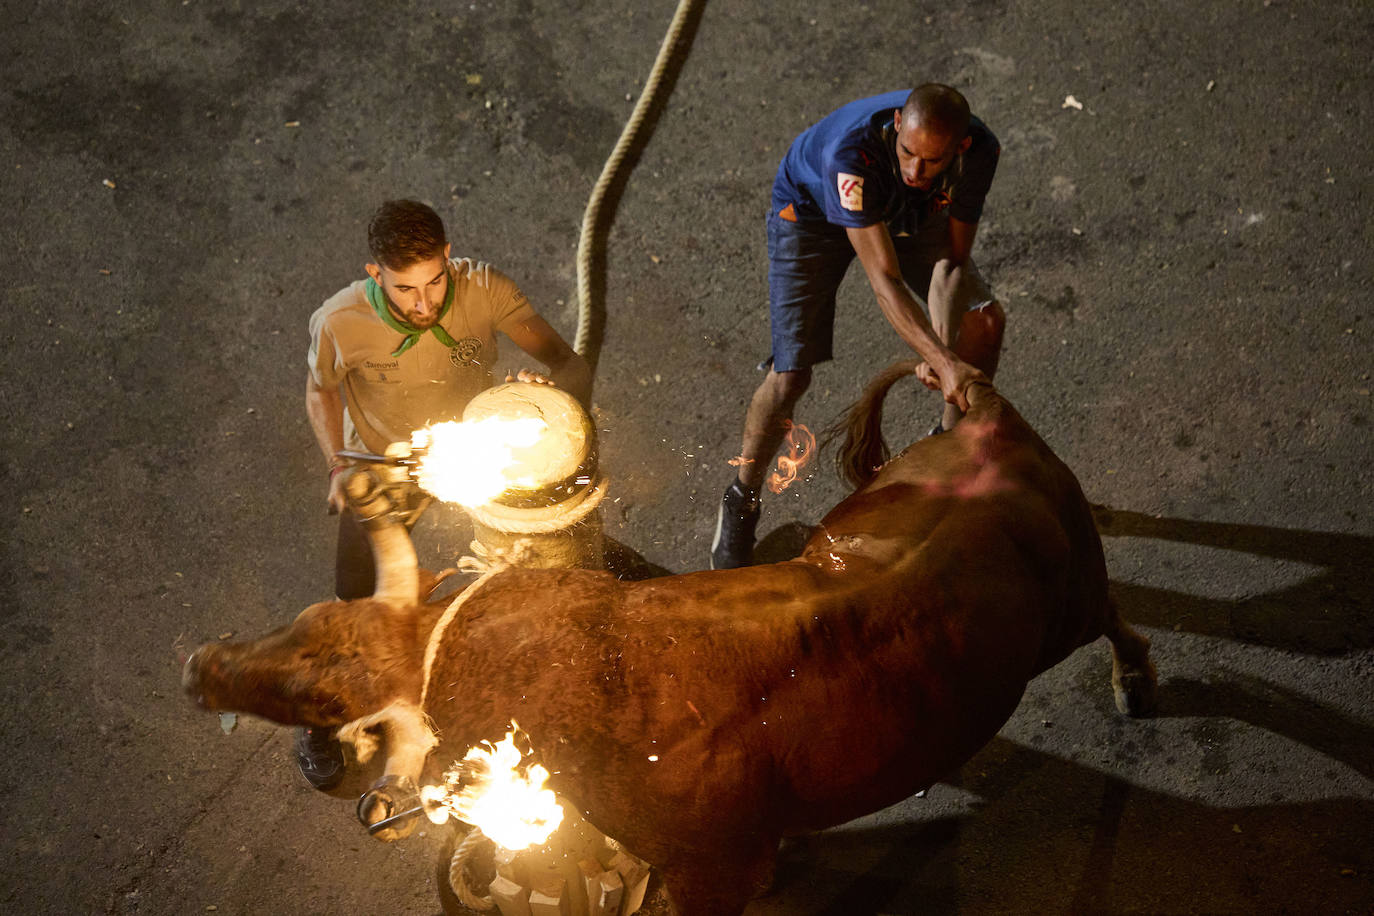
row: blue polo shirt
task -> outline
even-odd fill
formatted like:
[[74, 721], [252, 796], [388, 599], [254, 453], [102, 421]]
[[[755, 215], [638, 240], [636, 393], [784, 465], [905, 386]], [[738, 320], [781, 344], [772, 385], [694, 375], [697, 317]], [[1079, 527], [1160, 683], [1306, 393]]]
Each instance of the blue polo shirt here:
[[961, 221], [977, 223], [996, 170], [1001, 147], [992, 132], [975, 116], [968, 127], [972, 145], [939, 175], [929, 190], [912, 189], [902, 181], [895, 149], [894, 111], [903, 106], [911, 90], [899, 90], [848, 103], [803, 132], [792, 144], [779, 167], [772, 191], [772, 206], [775, 213], [792, 204], [799, 224], [827, 223], [842, 228], [860, 228], [882, 222], [899, 231], [912, 233], [932, 216], [944, 211]]

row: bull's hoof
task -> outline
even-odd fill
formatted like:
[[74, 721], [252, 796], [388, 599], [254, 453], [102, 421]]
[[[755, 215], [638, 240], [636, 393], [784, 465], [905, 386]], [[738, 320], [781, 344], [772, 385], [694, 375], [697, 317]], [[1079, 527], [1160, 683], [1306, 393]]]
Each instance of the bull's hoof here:
[[[357, 815], [360, 822], [369, 829], [370, 834], [386, 842], [393, 842], [410, 835], [423, 815], [418, 790], [413, 780], [405, 776], [383, 776], [358, 800]], [[379, 828], [381, 824], [390, 819], [396, 819]]]
[[1156, 680], [1150, 672], [1132, 672], [1121, 676], [1114, 681], [1113, 686], [1116, 707], [1121, 713], [1136, 718], [1148, 716], [1154, 712], [1156, 700]]

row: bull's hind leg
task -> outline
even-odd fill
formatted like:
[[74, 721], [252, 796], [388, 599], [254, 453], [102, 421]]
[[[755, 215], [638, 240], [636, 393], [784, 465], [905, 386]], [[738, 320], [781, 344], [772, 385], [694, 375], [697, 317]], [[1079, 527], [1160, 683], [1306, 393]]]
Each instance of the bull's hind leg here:
[[735, 916], [743, 912], [751, 895], [747, 877], [737, 871], [728, 868], [723, 871], [688, 869], [679, 870], [663, 869], [663, 877], [675, 916]]
[[1152, 713], [1155, 706], [1157, 677], [1155, 668], [1149, 657], [1150, 640], [1132, 627], [1122, 618], [1114, 601], [1110, 605], [1105, 634], [1112, 646], [1113, 660], [1112, 682], [1116, 706], [1120, 712], [1133, 717], [1142, 717]]
[[661, 871], [676, 916], [736, 916], [744, 911], [749, 899], [767, 891], [771, 887], [778, 845], [778, 839], [774, 838], [748, 847], [724, 844], [713, 851], [714, 855], [699, 855], [662, 866]]

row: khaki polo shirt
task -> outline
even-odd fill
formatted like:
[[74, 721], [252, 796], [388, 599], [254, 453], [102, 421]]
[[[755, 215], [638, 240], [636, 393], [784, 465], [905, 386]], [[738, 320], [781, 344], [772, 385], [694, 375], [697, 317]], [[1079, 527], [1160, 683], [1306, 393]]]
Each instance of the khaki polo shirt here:
[[495, 331], [506, 332], [537, 313], [512, 280], [485, 262], [457, 259], [450, 261], [450, 282], [454, 283], [454, 304], [441, 323], [458, 345], [448, 348], [427, 330], [403, 355], [391, 355], [405, 339], [381, 320], [367, 302], [363, 281], [357, 281], [328, 299], [310, 318], [309, 370], [316, 384], [324, 389], [339, 388], [344, 402], [344, 447], [380, 454], [392, 441], [410, 441], [411, 431], [434, 422], [459, 419], [470, 398], [492, 385], [497, 353]]

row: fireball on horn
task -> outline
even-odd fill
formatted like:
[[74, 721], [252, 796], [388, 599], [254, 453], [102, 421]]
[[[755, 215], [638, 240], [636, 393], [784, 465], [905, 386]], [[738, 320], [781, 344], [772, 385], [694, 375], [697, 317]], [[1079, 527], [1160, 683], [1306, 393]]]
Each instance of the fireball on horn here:
[[478, 828], [496, 844], [508, 850], [517, 851], [546, 842], [562, 821], [565, 813], [552, 790], [545, 787], [550, 772], [541, 765], [524, 760], [530, 754], [517, 747], [517, 735], [528, 741], [513, 720], [510, 731], [497, 743], [484, 742], [470, 749], [464, 758], [446, 771], [442, 785], [425, 785], [419, 790], [426, 814], [433, 823], [442, 824], [452, 817]]

